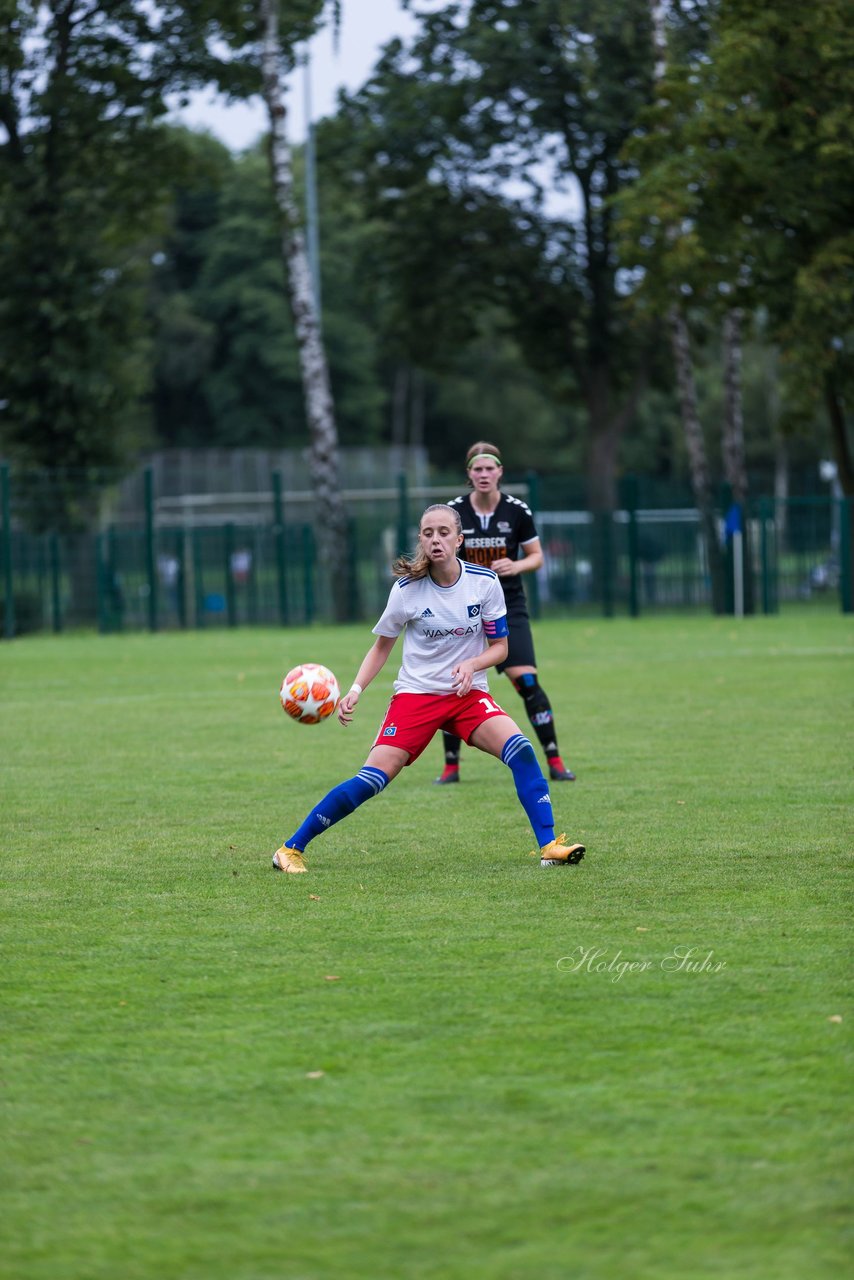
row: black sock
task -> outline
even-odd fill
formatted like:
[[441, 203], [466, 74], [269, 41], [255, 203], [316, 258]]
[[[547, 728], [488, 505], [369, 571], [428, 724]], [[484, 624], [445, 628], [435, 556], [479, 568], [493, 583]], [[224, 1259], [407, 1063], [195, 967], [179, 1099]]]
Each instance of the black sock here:
[[459, 737], [443, 731], [443, 745], [445, 761], [446, 766], [458, 766], [460, 757], [460, 748], [461, 740]]
[[540, 687], [535, 674], [527, 673], [512, 681], [524, 702], [529, 720], [541, 744], [548, 759], [559, 755], [551, 705], [545, 691]]

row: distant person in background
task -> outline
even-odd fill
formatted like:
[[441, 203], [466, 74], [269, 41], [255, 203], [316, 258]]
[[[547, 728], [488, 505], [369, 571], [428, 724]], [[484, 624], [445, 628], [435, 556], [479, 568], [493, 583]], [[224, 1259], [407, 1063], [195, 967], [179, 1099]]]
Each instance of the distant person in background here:
[[[544, 750], [552, 781], [575, 781], [575, 775], [560, 756], [551, 705], [539, 682], [525, 594], [520, 575], [537, 570], [543, 564], [543, 552], [530, 508], [519, 499], [503, 494], [499, 488], [504, 469], [498, 448], [490, 442], [478, 441], [467, 450], [466, 461], [470, 494], [454, 498], [448, 505], [460, 514], [464, 543], [459, 553], [462, 559], [491, 568], [498, 576], [505, 598], [509, 628], [509, 646], [507, 658], [496, 666], [497, 671], [507, 674], [523, 701], [530, 722]], [[460, 738], [443, 731], [445, 766], [435, 783], [445, 785], [459, 782]]]
[[243, 585], [247, 583], [251, 575], [252, 565], [252, 551], [246, 548], [241, 548], [231, 553], [230, 564], [233, 581], [238, 585]]
[[181, 567], [178, 558], [170, 554], [161, 554], [158, 558], [157, 563], [159, 578], [163, 587], [168, 606], [172, 610], [177, 610], [179, 602], [180, 578]]

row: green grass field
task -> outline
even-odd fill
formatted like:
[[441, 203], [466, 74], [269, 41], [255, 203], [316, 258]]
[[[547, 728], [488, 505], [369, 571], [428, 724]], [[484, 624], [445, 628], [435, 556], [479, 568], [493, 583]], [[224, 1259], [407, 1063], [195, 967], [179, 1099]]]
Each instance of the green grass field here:
[[[542, 679], [557, 710], [562, 749], [580, 781], [552, 788], [560, 827], [589, 847], [579, 868], [541, 870], [508, 773], [497, 761], [467, 751], [461, 786], [438, 790], [439, 744], [382, 795], [309, 847], [310, 876], [275, 876], [269, 856], [317, 798], [361, 765], [389, 694], [392, 666], [364, 696], [354, 726], [297, 727], [277, 707], [278, 680], [294, 661], [323, 660], [348, 684], [371, 638], [369, 627], [31, 639], [0, 645], [2, 709], [2, 963], [0, 1273], [5, 1280], [685, 1280], [835, 1280], [850, 1267], [851, 1027], [846, 866], [851, 847], [854, 631], [845, 617], [801, 611], [777, 618], [543, 622], [536, 629]], [[505, 679], [492, 677], [493, 693], [519, 719], [521, 703]]]

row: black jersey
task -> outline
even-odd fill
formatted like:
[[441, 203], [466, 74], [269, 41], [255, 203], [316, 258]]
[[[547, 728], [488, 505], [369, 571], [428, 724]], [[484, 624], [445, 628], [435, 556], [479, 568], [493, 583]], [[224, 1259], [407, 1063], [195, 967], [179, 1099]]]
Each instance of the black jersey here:
[[[517, 559], [520, 546], [538, 537], [531, 510], [524, 501], [500, 492], [498, 505], [489, 517], [482, 516], [473, 506], [470, 495], [460, 495], [447, 504], [457, 510], [461, 519], [464, 542], [458, 553], [462, 559], [489, 567], [498, 558]], [[520, 575], [507, 578], [498, 576], [508, 606], [515, 601], [525, 599]]]

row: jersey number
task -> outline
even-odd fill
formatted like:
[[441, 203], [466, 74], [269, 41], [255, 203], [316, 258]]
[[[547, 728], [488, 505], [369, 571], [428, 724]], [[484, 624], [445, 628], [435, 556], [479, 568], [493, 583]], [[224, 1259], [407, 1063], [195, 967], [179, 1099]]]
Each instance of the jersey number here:
[[487, 713], [501, 713], [501, 708], [495, 705], [493, 701], [488, 697], [479, 698], [479, 702], [485, 707]]

